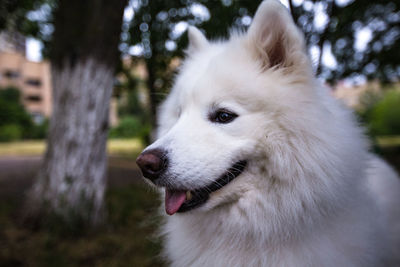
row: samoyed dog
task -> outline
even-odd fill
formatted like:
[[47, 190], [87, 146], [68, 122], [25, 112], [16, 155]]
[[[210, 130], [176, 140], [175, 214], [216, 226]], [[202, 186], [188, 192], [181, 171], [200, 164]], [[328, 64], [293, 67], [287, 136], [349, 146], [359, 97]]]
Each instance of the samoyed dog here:
[[233, 33], [228, 41], [209, 42], [197, 28], [189, 27], [189, 45], [186, 56], [170, 94], [159, 110], [158, 139], [143, 151], [137, 160], [144, 176], [162, 191], [167, 216], [163, 231], [165, 238], [165, 254], [172, 266], [294, 266], [298, 267], [323, 266], [396, 266], [400, 251], [400, 183], [396, 174], [385, 162], [368, 152], [368, 143], [352, 113], [331, 97], [329, 90], [320, 85], [314, 76], [302, 35], [296, 27], [287, 9], [276, 0], [268, 0], [261, 3], [251, 25], [246, 33]]

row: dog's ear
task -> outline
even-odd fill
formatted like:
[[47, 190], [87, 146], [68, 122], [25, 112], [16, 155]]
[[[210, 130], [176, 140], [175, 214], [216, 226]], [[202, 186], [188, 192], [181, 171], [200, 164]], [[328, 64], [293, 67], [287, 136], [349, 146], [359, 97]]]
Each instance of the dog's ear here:
[[189, 42], [188, 51], [194, 51], [199, 50], [207, 46], [208, 45], [208, 41], [204, 35], [200, 30], [193, 26], [189, 26], [188, 29], [188, 38]]
[[304, 40], [303, 36], [297, 28], [288, 11], [278, 0], [265, 0], [258, 8], [247, 34], [249, 44], [257, 59], [261, 59], [262, 61], [263, 68], [277, 67], [291, 68], [290, 67], [305, 63], [308, 59], [305, 49]]

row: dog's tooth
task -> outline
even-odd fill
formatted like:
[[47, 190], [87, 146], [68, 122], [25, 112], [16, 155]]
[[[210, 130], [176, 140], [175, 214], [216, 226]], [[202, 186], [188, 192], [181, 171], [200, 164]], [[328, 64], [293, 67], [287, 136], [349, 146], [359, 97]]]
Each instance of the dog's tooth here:
[[188, 191], [190, 190], [186, 191], [186, 200], [191, 200], [192, 199], [192, 195], [190, 191]]

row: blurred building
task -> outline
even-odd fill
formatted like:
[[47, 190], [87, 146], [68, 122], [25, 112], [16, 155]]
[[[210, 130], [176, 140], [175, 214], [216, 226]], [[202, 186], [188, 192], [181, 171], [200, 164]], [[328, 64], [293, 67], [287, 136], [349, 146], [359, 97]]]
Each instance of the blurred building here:
[[[25, 56], [25, 37], [17, 33], [1, 32], [0, 35], [0, 88], [10, 87], [14, 87], [20, 90], [22, 99], [21, 100], [25, 108], [32, 116], [35, 122], [41, 122], [45, 118], [50, 118], [52, 110], [52, 91], [51, 78], [50, 63], [45, 60], [41, 62], [35, 62], [27, 60]], [[117, 108], [117, 101], [112, 98], [110, 106], [109, 120], [111, 126], [115, 126], [118, 122]]]
[[357, 84], [350, 83], [345, 81], [341, 81], [334, 87], [332, 92], [335, 97], [341, 100], [348, 106], [354, 109], [359, 108], [362, 104], [362, 98], [367, 92], [378, 93], [382, 90], [381, 83], [377, 80], [373, 80], [373, 81]]
[[34, 62], [27, 60], [25, 56], [25, 38], [19, 34], [6, 32], [2, 32], [0, 35], [0, 88], [10, 87], [14, 87], [20, 90], [23, 104], [28, 112], [32, 115], [35, 121], [39, 122], [51, 115], [51, 86], [50, 65], [48, 61]]

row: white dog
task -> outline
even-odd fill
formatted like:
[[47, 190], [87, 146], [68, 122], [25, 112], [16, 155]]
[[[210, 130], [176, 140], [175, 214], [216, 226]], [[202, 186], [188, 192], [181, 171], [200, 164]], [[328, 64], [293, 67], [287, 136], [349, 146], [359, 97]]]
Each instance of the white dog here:
[[285, 7], [275, 0], [268, 0], [261, 4], [247, 33], [235, 33], [225, 42], [209, 42], [201, 32], [194, 27], [189, 28], [189, 46], [185, 60], [169, 96], [160, 109], [158, 140], [144, 150], [137, 160], [145, 177], [157, 186], [165, 189], [165, 209], [169, 216], [164, 227], [165, 240], [165, 253], [173, 266], [308, 266], [382, 266], [395, 265], [400, 252], [399, 234], [400, 184], [395, 172], [378, 158], [368, 153], [368, 144], [353, 115], [330, 96], [329, 91], [316, 81], [305, 48], [303, 36], [296, 27]]

